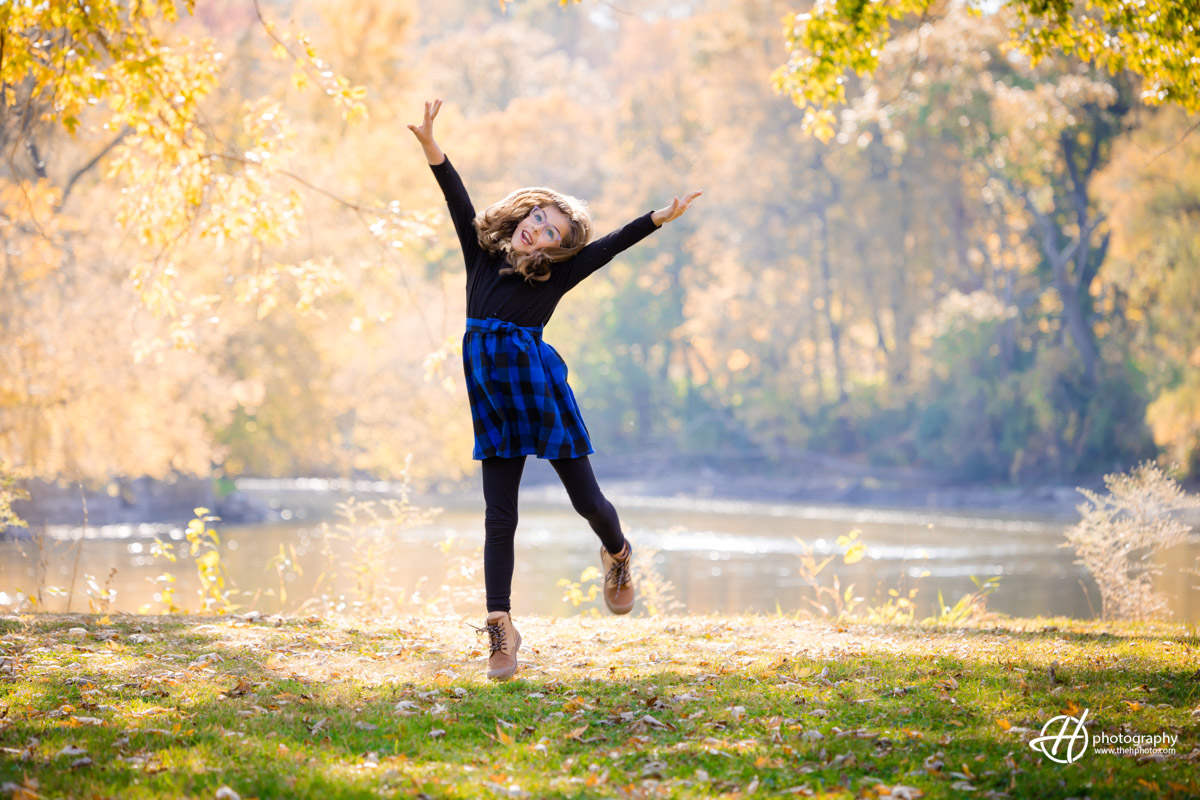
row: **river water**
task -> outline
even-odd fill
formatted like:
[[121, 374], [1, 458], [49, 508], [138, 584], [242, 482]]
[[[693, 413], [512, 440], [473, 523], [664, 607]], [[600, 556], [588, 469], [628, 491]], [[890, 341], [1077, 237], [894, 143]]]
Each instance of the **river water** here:
[[[650, 556], [659, 579], [682, 612], [792, 612], [810, 609], [814, 592], [801, 570], [806, 544], [819, 561], [835, 556], [819, 577], [828, 586], [836, 574], [842, 588], [876, 603], [891, 589], [917, 588], [918, 618], [933, 614], [939, 591], [949, 605], [974, 587], [971, 579], [999, 578], [998, 588], [988, 599], [988, 609], [1016, 616], [1095, 617], [1101, 604], [1096, 587], [1064, 542], [1063, 532], [1073, 520], [1048, 517], [732, 501], [701, 498], [654, 498], [612, 495], [636, 551]], [[267, 612], [295, 611], [302, 601], [316, 595], [355, 600], [353, 566], [367, 572], [365, 593], [373, 600], [429, 599], [444, 585], [456, 586], [462, 598], [457, 611], [483, 615], [482, 512], [470, 499], [447, 507], [431, 523], [400, 531], [383, 526], [356, 529], [357, 558], [351, 542], [322, 537], [318, 517], [328, 517], [331, 502], [312, 504], [282, 494], [275, 501], [290, 519], [274, 524], [221, 527], [223, 561], [239, 607]], [[572, 615], [603, 605], [599, 600], [574, 605], [565, 598], [561, 579], [580, 583], [583, 570], [599, 564], [598, 539], [566, 503], [560, 487], [534, 487], [523, 491], [512, 599], [513, 614]], [[116, 591], [106, 611], [160, 611], [162, 582], [154, 580], [168, 570], [174, 575], [177, 604], [196, 610], [198, 580], [190, 558], [171, 565], [150, 554], [155, 537], [180, 545], [184, 533], [176, 526], [124, 526], [90, 528], [81, 546], [72, 609], [85, 610], [106, 588]], [[67, 600], [54, 590], [68, 588], [75, 565], [79, 529], [50, 529], [42, 585], [45, 610], [65, 610]], [[1179, 574], [1178, 564], [1195, 564], [1200, 548], [1191, 544], [1169, 554], [1157, 588], [1169, 596], [1176, 621], [1200, 622], [1200, 578]], [[30, 542], [0, 541], [0, 607], [36, 590], [41, 571], [35, 563], [38, 554]], [[854, 531], [866, 546], [865, 556], [855, 564], [843, 564], [837, 539]], [[278, 568], [280, 553], [289, 560]]]

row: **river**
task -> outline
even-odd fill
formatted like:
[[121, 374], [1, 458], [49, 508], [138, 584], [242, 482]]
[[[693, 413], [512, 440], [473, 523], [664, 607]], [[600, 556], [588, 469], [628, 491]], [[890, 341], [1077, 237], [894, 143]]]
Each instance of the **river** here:
[[[727, 500], [689, 497], [658, 498], [615, 494], [613, 498], [635, 550], [652, 556], [660, 582], [670, 582], [678, 611], [744, 613], [808, 610], [815, 593], [801, 572], [805, 544], [819, 560], [836, 555], [819, 577], [828, 586], [836, 574], [843, 590], [853, 583], [852, 594], [877, 603], [891, 589], [917, 589], [918, 618], [934, 614], [939, 590], [949, 605], [974, 587], [971, 579], [999, 578], [998, 588], [988, 599], [988, 609], [1010, 615], [1092, 617], [1099, 611], [1100, 594], [1062, 537], [1071, 520], [1045, 515], [954, 512]], [[221, 526], [222, 556], [236, 605], [269, 613], [295, 610], [301, 601], [320, 593], [354, 602], [352, 575], [335, 567], [351, 553], [350, 543], [323, 540], [317, 519], [331, 508], [278, 493], [286, 521], [252, 526]], [[371, 600], [391, 599], [390, 610], [417, 608], [409, 598], [430, 599], [447, 580], [447, 562], [469, 569], [449, 576], [466, 601], [456, 609], [479, 617], [483, 615], [482, 530], [482, 512], [469, 497], [450, 504], [431, 523], [398, 532], [369, 527], [356, 536]], [[576, 606], [565, 599], [561, 579], [578, 582], [584, 569], [599, 565], [597, 538], [567, 505], [560, 487], [535, 486], [523, 491], [512, 598], [513, 614], [573, 615], [603, 604], [598, 600]], [[85, 610], [106, 588], [116, 591], [106, 611], [160, 611], [162, 583], [154, 578], [171, 571], [178, 604], [195, 610], [198, 581], [190, 558], [171, 565], [150, 554], [155, 536], [185, 549], [180, 527], [124, 525], [90, 529], [82, 543], [72, 609]], [[51, 589], [69, 587], [80, 529], [52, 528], [45, 551], [44, 610], [65, 610], [66, 598]], [[0, 541], [0, 605], [11, 606], [20, 593], [32, 593], [38, 582], [37, 551], [30, 542]], [[1200, 579], [1175, 570], [1161, 576], [1158, 587], [1169, 596], [1176, 621], [1200, 622]], [[853, 530], [866, 546], [865, 556], [855, 564], [843, 564], [836, 541]], [[1196, 563], [1200, 547], [1191, 544], [1167, 555], [1166, 564]], [[271, 561], [282, 553], [289, 561], [281, 570]], [[336, 553], [332, 564], [324, 550]]]

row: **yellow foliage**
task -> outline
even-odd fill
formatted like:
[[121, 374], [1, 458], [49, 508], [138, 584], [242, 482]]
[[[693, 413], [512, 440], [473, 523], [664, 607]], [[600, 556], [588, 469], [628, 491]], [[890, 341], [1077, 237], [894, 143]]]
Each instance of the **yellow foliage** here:
[[1200, 456], [1200, 383], [1194, 379], [1176, 388], [1163, 391], [1147, 408], [1147, 420], [1151, 427], [1156, 442], [1173, 464], [1186, 465], [1196, 464]]

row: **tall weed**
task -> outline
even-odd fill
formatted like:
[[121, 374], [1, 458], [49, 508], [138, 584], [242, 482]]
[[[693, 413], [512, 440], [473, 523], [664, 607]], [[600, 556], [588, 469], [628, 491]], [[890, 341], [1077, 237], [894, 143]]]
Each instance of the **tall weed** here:
[[430, 522], [442, 509], [417, 507], [411, 500], [407, 471], [402, 478], [399, 498], [360, 502], [353, 497], [337, 505], [335, 512], [337, 519], [333, 524], [324, 521], [316, 528], [327, 569], [318, 578], [314, 594], [299, 608], [344, 615], [381, 616], [419, 608], [447, 612], [456, 602], [462, 590], [463, 574], [473, 575], [467, 557], [460, 552], [462, 545], [451, 535], [437, 545], [447, 559], [447, 580], [438, 591], [425, 598], [420, 592], [428, 576], [423, 577], [412, 587], [393, 585], [390, 567], [394, 562], [393, 554], [404, 533], [413, 528]]
[[[843, 585], [841, 576], [826, 569], [840, 557], [842, 564], [851, 565], [860, 562], [869, 551], [860, 530], [856, 529], [836, 538], [837, 551], [821, 559], [816, 556], [814, 546], [794, 536], [801, 546], [799, 574], [808, 582], [812, 597], [806, 599], [816, 617], [863, 621], [875, 624], [911, 624], [917, 621], [919, 587], [907, 585], [909, 571], [905, 569], [896, 586], [887, 589], [885, 599], [873, 604], [855, 592], [855, 584]], [[952, 605], [948, 605], [939, 590], [934, 615], [919, 619], [922, 625], [961, 626], [977, 624], [992, 615], [987, 610], [987, 597], [997, 590], [1000, 578], [996, 576], [982, 581], [971, 575], [976, 589], [963, 595]], [[930, 573], [923, 569], [917, 577], [927, 577]]]

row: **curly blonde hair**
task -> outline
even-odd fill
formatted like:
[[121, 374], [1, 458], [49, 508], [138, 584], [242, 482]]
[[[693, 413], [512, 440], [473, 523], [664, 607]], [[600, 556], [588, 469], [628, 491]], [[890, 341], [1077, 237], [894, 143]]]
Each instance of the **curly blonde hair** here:
[[[531, 187], [517, 190], [478, 213], [474, 221], [480, 247], [487, 252], [504, 255], [509, 266], [501, 270], [500, 274], [518, 274], [528, 282], [545, 281], [550, 277], [551, 265], [571, 258], [588, 243], [592, 232], [591, 215], [582, 200], [553, 191], [545, 187]], [[568, 230], [563, 237], [560, 246], [519, 253], [512, 250], [511, 239], [518, 224], [530, 213], [534, 206], [558, 208], [568, 219]]]

